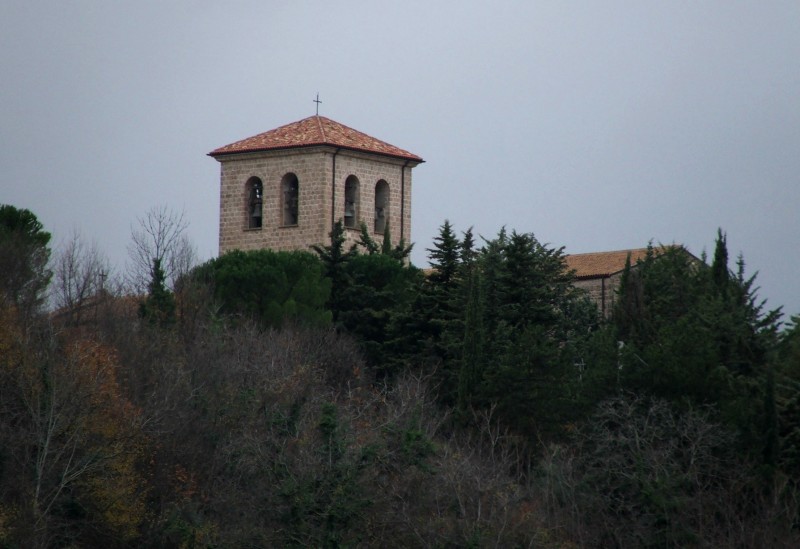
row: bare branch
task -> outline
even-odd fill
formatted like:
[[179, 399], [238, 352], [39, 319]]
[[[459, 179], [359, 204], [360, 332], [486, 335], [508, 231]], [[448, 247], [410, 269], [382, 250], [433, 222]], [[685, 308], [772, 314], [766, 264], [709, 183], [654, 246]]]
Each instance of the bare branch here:
[[104, 288], [104, 284], [111, 271], [109, 261], [93, 242], [87, 244], [76, 229], [67, 241], [63, 243], [58, 251], [54, 266], [55, 278], [52, 293], [53, 303], [57, 309], [68, 315], [68, 322], [80, 323], [82, 311], [90, 298], [96, 297]]
[[138, 225], [131, 228], [131, 242], [128, 247], [129, 256], [131, 263], [128, 273], [129, 284], [135, 292], [143, 292], [153, 276], [153, 261], [158, 259], [165, 274], [168, 288], [174, 289], [175, 281], [193, 267], [196, 262], [196, 251], [185, 234], [189, 224], [185, 217], [185, 211], [175, 212], [163, 205], [151, 209], [142, 217], [137, 219]]

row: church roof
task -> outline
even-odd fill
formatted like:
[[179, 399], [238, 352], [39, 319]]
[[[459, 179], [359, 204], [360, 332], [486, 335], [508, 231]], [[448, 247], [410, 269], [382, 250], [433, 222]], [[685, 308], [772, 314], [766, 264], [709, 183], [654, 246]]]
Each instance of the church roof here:
[[421, 157], [358, 131], [323, 116], [315, 115], [236, 142], [216, 149], [208, 155], [216, 157], [240, 153], [287, 149], [326, 145], [414, 161], [419, 163], [424, 161]]
[[[602, 252], [597, 252], [567, 255], [565, 258], [568, 269], [575, 271], [575, 275], [579, 279], [606, 277], [623, 271], [629, 254], [631, 265], [635, 265], [638, 260], [643, 260], [647, 253], [647, 248], [634, 249]], [[666, 247], [654, 248], [654, 253], [658, 255], [664, 251]]]

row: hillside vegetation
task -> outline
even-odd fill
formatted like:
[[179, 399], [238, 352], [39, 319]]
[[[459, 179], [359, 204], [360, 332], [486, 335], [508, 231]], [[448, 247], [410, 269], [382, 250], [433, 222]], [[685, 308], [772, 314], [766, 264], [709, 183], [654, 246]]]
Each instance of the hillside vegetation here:
[[613, 316], [605, 320], [573, 284], [561, 250], [539, 242], [533, 235], [504, 231], [478, 245], [469, 229], [459, 237], [446, 221], [429, 252], [431, 270], [424, 272], [407, 263], [409, 247], [376, 244], [364, 230], [359, 250], [345, 249], [341, 224], [332, 232], [332, 245], [305, 252], [233, 252], [193, 268], [179, 229], [137, 234], [140, 272], [111, 277], [98, 251], [74, 238], [51, 257], [50, 236], [30, 211], [0, 205], [0, 547], [797, 547], [800, 537], [800, 318], [780, 325], [780, 312], [765, 309], [741, 258], [730, 268], [725, 233], [718, 233], [713, 257], [699, 263], [676, 247], [626, 268]]

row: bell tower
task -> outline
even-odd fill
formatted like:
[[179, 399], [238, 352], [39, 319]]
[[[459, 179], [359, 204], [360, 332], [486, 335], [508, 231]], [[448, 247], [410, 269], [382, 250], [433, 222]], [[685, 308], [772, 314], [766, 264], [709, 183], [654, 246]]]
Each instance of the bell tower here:
[[316, 115], [216, 149], [208, 154], [221, 164], [219, 254], [235, 249], [247, 250], [265, 248], [280, 250], [308, 249], [313, 244], [329, 244], [329, 234], [336, 221], [341, 219], [346, 229], [348, 243], [357, 241], [363, 223], [379, 243], [388, 227], [393, 246], [402, 238], [410, 243], [412, 169], [424, 161], [421, 157], [319, 115]]

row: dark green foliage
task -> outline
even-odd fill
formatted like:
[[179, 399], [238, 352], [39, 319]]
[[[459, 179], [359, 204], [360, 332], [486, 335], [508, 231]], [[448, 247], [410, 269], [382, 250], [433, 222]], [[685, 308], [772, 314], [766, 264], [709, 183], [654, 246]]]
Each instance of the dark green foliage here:
[[370, 364], [382, 369], [386, 358], [384, 346], [390, 339], [389, 328], [395, 316], [408, 307], [414, 297], [414, 289], [421, 275], [417, 269], [405, 266], [393, 257], [381, 254], [355, 256], [347, 263], [346, 272], [349, 283], [342, 293], [339, 324], [361, 343]]
[[791, 316], [785, 329], [780, 336], [778, 347], [782, 373], [795, 379], [800, 379], [800, 315]]
[[373, 255], [381, 252], [381, 246], [373, 239], [369, 233], [369, 230], [365, 222], [360, 223], [360, 232], [358, 244], [361, 246], [368, 255]]
[[370, 236], [368, 227], [363, 221], [360, 225], [360, 234], [358, 244], [365, 250], [368, 255], [381, 254], [391, 257], [398, 261], [406, 262], [413, 248], [413, 244], [407, 245], [403, 238], [394, 248], [391, 244], [391, 235], [388, 220], [385, 226], [383, 239], [380, 245]]
[[[405, 263], [404, 252], [384, 233], [384, 245], [362, 255], [344, 249], [344, 229], [337, 223], [330, 246], [314, 248], [320, 258], [305, 253], [235, 252], [204, 264], [180, 283], [175, 299], [164, 287], [161, 265], [156, 261], [143, 314], [152, 324], [138, 329], [128, 300], [108, 295], [102, 309], [78, 328], [60, 325], [58, 318], [33, 314], [23, 323], [19, 306], [4, 294], [0, 309], [0, 546], [287, 547], [729, 547], [798, 546], [800, 455], [800, 334], [797, 316], [779, 336], [776, 311], [766, 312], [740, 259], [735, 270], [728, 269], [725, 236], [720, 232], [711, 267], [678, 250], [652, 249], [643, 262], [627, 267], [614, 321], [606, 323], [572, 287], [561, 250], [539, 243], [533, 235], [502, 231], [477, 251], [471, 230], [458, 239], [447, 222], [430, 251], [433, 268], [428, 277]], [[33, 237], [34, 249], [45, 250], [50, 235]], [[238, 316], [237, 322], [220, 322], [217, 312]]]
[[161, 265], [161, 261], [157, 258], [153, 260], [153, 276], [151, 281], [148, 286], [148, 295], [144, 302], [141, 303], [139, 314], [146, 320], [152, 324], [165, 328], [175, 323], [176, 305], [174, 295], [166, 288], [165, 281], [165, 275]]
[[767, 369], [764, 392], [763, 437], [764, 438], [763, 463], [770, 468], [774, 468], [777, 464], [779, 453], [778, 412], [776, 401], [775, 374], [771, 366]]
[[[771, 372], [774, 377], [774, 388], [772, 396], [774, 400], [777, 418], [778, 442], [778, 460], [780, 469], [784, 471], [795, 479], [800, 478], [800, 316], [792, 316], [786, 327], [780, 336], [777, 351], [776, 362]], [[773, 448], [767, 445], [767, 452]]]
[[466, 415], [468, 408], [476, 403], [484, 372], [485, 362], [484, 350], [485, 340], [485, 333], [483, 322], [485, 306], [482, 295], [482, 283], [479, 269], [471, 269], [469, 273], [468, 286], [469, 295], [466, 306], [464, 335], [458, 384], [458, 408], [461, 414]]
[[532, 234], [520, 234], [513, 232], [503, 248], [503, 261], [495, 282], [497, 286], [497, 317], [514, 329], [523, 329], [535, 324], [548, 325], [553, 326], [559, 319], [561, 301], [567, 297], [570, 291], [571, 277], [566, 271], [563, 249], [551, 249], [539, 243]]
[[50, 255], [49, 245], [51, 234], [43, 230], [43, 226], [32, 212], [9, 205], [0, 205], [0, 299], [18, 308], [23, 317], [27, 318], [41, 306], [45, 291], [51, 279], [51, 273], [47, 268]]
[[467, 293], [464, 276], [461, 268], [460, 255], [461, 244], [453, 231], [450, 222], [446, 219], [433, 243], [433, 248], [428, 249], [430, 269], [420, 293], [417, 305], [419, 317], [425, 330], [418, 337], [427, 343], [428, 360], [436, 362], [437, 375], [443, 402], [450, 404], [455, 403], [458, 391], [460, 363], [463, 344]]
[[196, 269], [194, 277], [212, 284], [214, 297], [220, 304], [221, 312], [228, 314], [239, 314], [258, 319], [267, 326], [278, 327], [289, 321], [319, 326], [329, 324], [331, 320], [331, 313], [325, 307], [331, 291], [331, 280], [324, 277], [324, 265], [314, 255], [307, 252], [277, 252], [266, 250], [244, 252], [236, 250], [210, 261]]
[[764, 312], [764, 302], [758, 303], [752, 278], [745, 279], [743, 260], [739, 260], [736, 274], [728, 270], [726, 236], [720, 230], [716, 243], [713, 263], [710, 267], [697, 260], [680, 247], [650, 248], [645, 259], [625, 270], [614, 320], [621, 346], [618, 361], [620, 387], [641, 394], [652, 394], [687, 405], [710, 404], [715, 406], [722, 421], [738, 430], [741, 442], [751, 454], [772, 463], [775, 459], [776, 408], [774, 380], [771, 380], [769, 350], [775, 346], [779, 310]]
[[532, 234], [506, 233], [503, 229], [496, 239], [486, 243], [477, 261], [483, 280], [483, 291], [485, 302], [483, 323], [486, 333], [485, 355], [487, 363], [483, 370], [480, 398], [475, 402], [495, 406], [505, 422], [523, 433], [544, 436], [557, 436], [572, 414], [575, 405], [569, 401], [572, 383], [577, 376], [573, 366], [577, 333], [581, 334], [586, 330], [578, 325], [590, 316], [576, 313], [586, 307], [581, 297], [571, 285], [571, 275], [566, 269], [563, 250], [543, 246]]
[[711, 276], [713, 282], [721, 293], [725, 293], [730, 279], [730, 274], [728, 266], [727, 236], [719, 228], [715, 245], [715, 249], [714, 256], [711, 267]]
[[460, 247], [460, 259], [462, 266], [471, 266], [475, 261], [478, 255], [478, 253], [475, 248], [475, 242], [471, 226], [467, 231], [464, 232]]
[[391, 255], [392, 253], [391, 234], [388, 219], [385, 225], [383, 237], [381, 249], [381, 253], [385, 255]]
[[344, 247], [346, 239], [345, 229], [341, 219], [336, 222], [333, 229], [329, 234], [331, 241], [330, 246], [312, 246], [313, 251], [318, 255], [324, 266], [324, 274], [331, 282], [331, 290], [327, 305], [332, 314], [333, 321], [337, 323], [342, 306], [342, 295], [349, 283], [346, 267], [347, 262], [357, 254], [355, 245], [345, 252]]
[[563, 251], [540, 244], [533, 235], [502, 231], [477, 252], [471, 230], [464, 233], [463, 240], [457, 238], [449, 222], [445, 221], [429, 252], [431, 269], [406, 316], [392, 326], [397, 335], [393, 341], [408, 365], [429, 367], [434, 373], [441, 403], [458, 407], [461, 418], [469, 418], [475, 410], [494, 408], [506, 426], [512, 426], [520, 433], [555, 434], [575, 406], [568, 401], [575, 392], [576, 373], [571, 369], [579, 344], [584, 344], [589, 332], [597, 323], [596, 308], [586, 302], [571, 286], [571, 275], [566, 270]]
[[465, 309], [469, 291], [465, 282], [468, 276], [465, 263], [461, 260], [462, 254], [468, 254], [474, 263], [474, 253], [471, 232], [466, 235], [468, 250], [464, 251], [464, 245], [455, 235], [449, 222], [445, 220], [429, 252], [430, 268], [415, 291], [415, 297], [408, 307], [396, 316], [390, 328], [392, 336], [390, 341], [391, 357], [395, 369], [410, 367], [414, 369], [420, 368], [435, 373], [441, 403], [456, 404], [459, 383], [461, 358], [464, 344]]
[[428, 278], [433, 285], [440, 288], [445, 291], [452, 289], [454, 284], [459, 267], [460, 251], [460, 244], [452, 229], [452, 226], [447, 219], [441, 227], [438, 235], [434, 239], [434, 247], [427, 250], [431, 271]]

